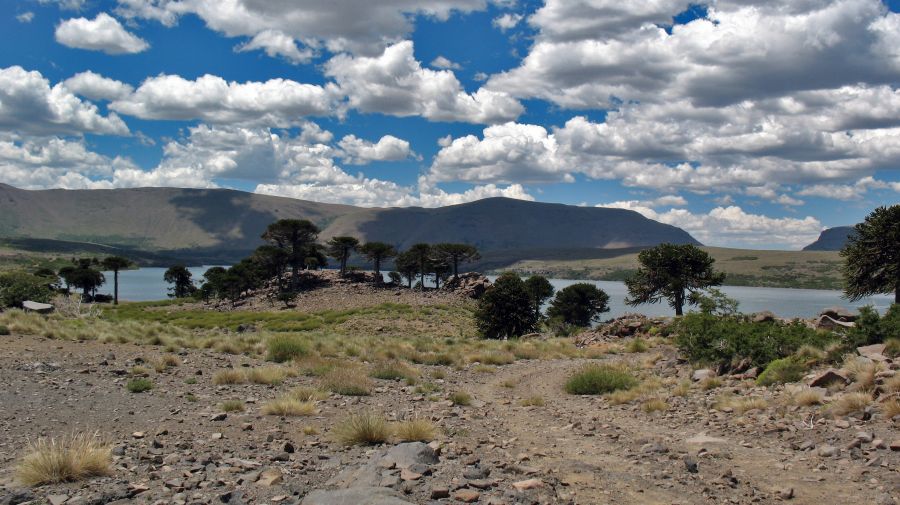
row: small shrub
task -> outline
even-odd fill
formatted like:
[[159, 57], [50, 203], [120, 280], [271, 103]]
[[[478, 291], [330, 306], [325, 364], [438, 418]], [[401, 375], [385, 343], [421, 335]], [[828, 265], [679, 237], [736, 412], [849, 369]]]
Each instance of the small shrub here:
[[757, 384], [763, 386], [770, 386], [776, 384], [782, 384], [801, 380], [806, 370], [805, 366], [794, 357], [773, 360], [759, 376], [757, 379]]
[[504, 381], [501, 384], [502, 387], [511, 389], [516, 387], [518, 383], [514, 380], [512, 379], [508, 379]]
[[290, 397], [281, 397], [267, 403], [262, 407], [261, 412], [266, 415], [291, 416], [307, 416], [312, 415], [316, 412], [315, 403], [310, 401], [302, 402]]
[[849, 356], [845, 361], [843, 367], [846, 371], [850, 379], [855, 383], [854, 387], [858, 389], [871, 389], [875, 384], [875, 379], [877, 372], [881, 371], [883, 367], [881, 363], [872, 362], [865, 358], [853, 356]]
[[185, 385], [186, 384], [191, 385], [197, 384], [197, 379], [193, 377], [190, 377], [184, 380]]
[[25, 455], [17, 467], [17, 477], [24, 484], [29, 486], [65, 482], [73, 482], [93, 477], [111, 474], [111, 451], [109, 446], [98, 440], [96, 436], [87, 434], [77, 434], [60, 438], [41, 438], [28, 445]]
[[247, 380], [247, 375], [241, 370], [237, 369], [221, 370], [214, 375], [212, 381], [214, 385], [229, 385], [244, 384]]
[[303, 434], [309, 436], [316, 435], [320, 432], [318, 430], [315, 426], [309, 425], [302, 427], [301, 431]]
[[380, 415], [370, 412], [363, 412], [350, 415], [333, 429], [332, 433], [336, 441], [346, 446], [357, 445], [372, 445], [384, 443], [390, 438], [390, 430], [387, 421]]
[[3, 336], [10, 335], [10, 331], [8, 327], [4, 325], [0, 325], [0, 336]]
[[458, 391], [451, 394], [450, 398], [451, 402], [455, 405], [462, 406], [467, 406], [471, 405], [472, 399], [471, 395], [469, 393], [462, 391]]
[[565, 389], [569, 394], [586, 395], [596, 395], [610, 393], [619, 390], [630, 390], [639, 383], [630, 373], [618, 367], [607, 365], [587, 365], [570, 378], [565, 385]]
[[816, 364], [825, 361], [827, 357], [826, 351], [817, 347], [807, 344], [805, 344], [799, 348], [794, 354], [795, 357], [808, 364]]
[[180, 366], [181, 362], [177, 356], [173, 354], [167, 354], [162, 357], [161, 361], [164, 366], [169, 367], [176, 367]]
[[886, 379], [884, 383], [884, 388], [887, 393], [895, 393], [900, 392], [900, 374], [898, 374]]
[[281, 383], [287, 375], [287, 371], [283, 368], [278, 366], [268, 366], [264, 367], [252, 368], [246, 371], [246, 377], [248, 381], [254, 384], [277, 385]]
[[240, 400], [227, 400], [220, 405], [221, 410], [224, 412], [240, 412], [244, 411], [244, 402]]
[[149, 368], [142, 366], [138, 365], [133, 367], [130, 371], [130, 375], [135, 376], [148, 376], [151, 371]]
[[[900, 338], [890, 338], [884, 341], [885, 347], [884, 354], [889, 357], [894, 358], [900, 356]], [[2, 335], [2, 327], [0, 327], [0, 335]]]
[[624, 390], [624, 389], [615, 391], [604, 396], [610, 405], [621, 405], [630, 403], [638, 399], [641, 395], [641, 392], [635, 388], [634, 389]]
[[703, 391], [709, 391], [721, 387], [722, 383], [721, 379], [717, 377], [707, 377], [700, 382], [700, 386]]
[[673, 390], [672, 395], [679, 397], [684, 397], [688, 395], [690, 391], [691, 385], [691, 381], [681, 381]]
[[346, 367], [344, 368], [337, 368], [329, 372], [323, 377], [322, 384], [325, 389], [341, 395], [350, 396], [366, 396], [370, 395], [373, 387], [372, 383], [368, 376], [360, 369], [352, 367]]
[[489, 374], [496, 373], [498, 369], [494, 366], [481, 364], [479, 364], [471, 368], [473, 373], [485, 374]]
[[513, 363], [516, 359], [515, 355], [509, 352], [499, 351], [488, 351], [477, 354], [470, 357], [470, 362], [477, 362], [483, 365], [504, 365]]
[[290, 335], [276, 335], [269, 338], [267, 342], [267, 360], [280, 363], [304, 357], [309, 354], [309, 349], [305, 342], [296, 336]]
[[765, 399], [756, 397], [748, 397], [750, 398], [735, 399], [728, 404], [733, 408], [736, 413], [741, 414], [755, 410], [762, 410], [768, 407], [768, 404]]
[[425, 442], [429, 442], [435, 439], [437, 435], [437, 429], [431, 421], [424, 419], [414, 419], [398, 423], [395, 427], [394, 432], [398, 440], [405, 442], [413, 442], [418, 441]]
[[884, 419], [892, 419], [900, 414], [900, 401], [895, 399], [891, 399], [886, 401], [881, 404], [881, 409]]
[[126, 385], [126, 389], [130, 392], [133, 393], [140, 393], [148, 391], [153, 388], [153, 383], [148, 379], [140, 378], [130, 380]]

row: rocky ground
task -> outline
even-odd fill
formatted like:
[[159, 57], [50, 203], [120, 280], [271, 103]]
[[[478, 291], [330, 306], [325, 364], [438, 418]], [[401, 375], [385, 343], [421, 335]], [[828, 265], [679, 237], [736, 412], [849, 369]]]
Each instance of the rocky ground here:
[[[571, 396], [562, 391], [564, 382], [586, 360], [522, 360], [496, 368], [421, 366], [422, 379], [438, 388], [430, 395], [400, 381], [378, 380], [374, 395], [361, 397], [331, 396], [318, 403], [316, 415], [301, 417], [262, 416], [260, 405], [297, 385], [316, 386], [315, 377], [291, 377], [279, 385], [214, 385], [210, 378], [219, 369], [265, 365], [254, 359], [207, 350], [184, 350], [179, 355], [180, 364], [151, 374], [155, 388], [145, 393], [130, 393], [124, 388], [133, 366], [158, 360], [164, 353], [157, 347], [53, 340], [14, 334], [0, 337], [0, 504], [43, 503], [74, 505], [117, 503], [185, 504], [190, 503], [330, 504], [527, 503], [617, 504], [826, 503], [893, 504], [900, 496], [900, 435], [894, 422], [870, 410], [854, 416], [830, 416], [819, 406], [791, 406], [786, 400], [792, 386], [766, 389], [738, 377], [721, 377], [719, 386], [707, 389], [695, 383], [677, 396], [672, 388], [694, 374], [666, 344], [633, 354], [605, 356], [599, 360], [625, 360], [666, 385], [657, 393], [669, 408], [653, 413], [640, 401], [616, 405], [601, 397]], [[113, 445], [114, 474], [83, 482], [26, 488], [16, 481], [15, 467], [31, 439], [92, 431]], [[393, 420], [427, 417], [443, 431], [433, 443], [391, 443], [373, 447], [343, 447], [332, 439], [331, 429], [353, 412], [375, 411]], [[763, 407], [741, 413], [720, 403], [725, 396], [761, 398]], [[223, 413], [219, 405], [233, 399], [245, 401], [246, 411]], [[464, 390], [474, 398], [470, 406], [453, 405], [448, 396]], [[890, 363], [882, 376], [890, 376], [895, 365]]]

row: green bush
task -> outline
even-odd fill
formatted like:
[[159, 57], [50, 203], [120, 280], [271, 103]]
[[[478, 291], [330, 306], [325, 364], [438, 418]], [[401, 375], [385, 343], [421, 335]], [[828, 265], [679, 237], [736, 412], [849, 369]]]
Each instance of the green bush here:
[[47, 278], [34, 275], [22, 272], [9, 272], [0, 274], [0, 307], [21, 307], [24, 301], [29, 300], [44, 303], [48, 303], [53, 294]]
[[479, 300], [478, 309], [475, 316], [480, 333], [486, 338], [496, 339], [505, 338], [516, 338], [535, 330], [540, 317], [539, 313], [534, 307], [534, 301], [526, 285], [517, 274], [506, 272], [500, 276]]
[[900, 304], [892, 304], [882, 317], [871, 305], [860, 308], [860, 315], [856, 322], [856, 326], [847, 332], [847, 345], [854, 347], [881, 343], [891, 339], [900, 339]]
[[736, 364], [746, 359], [754, 366], [764, 367], [774, 360], [789, 356], [806, 344], [823, 348], [837, 338], [832, 334], [811, 329], [800, 322], [782, 323], [777, 321], [754, 323], [742, 317], [731, 317], [692, 313], [683, 317], [667, 329], [667, 333], [676, 335], [675, 342], [686, 358], [695, 363], [714, 366]]
[[782, 384], [801, 380], [806, 370], [805, 366], [798, 360], [793, 357], [788, 357], [774, 360], [768, 364], [765, 370], [761, 373], [757, 379], [757, 384], [763, 386], [769, 386], [775, 384]]
[[267, 345], [268, 349], [267, 360], [280, 363], [307, 356], [309, 353], [308, 345], [299, 338], [291, 335], [277, 335], [268, 339]]
[[626, 371], [619, 368], [607, 365], [587, 365], [580, 370], [567, 381], [565, 387], [566, 393], [580, 395], [595, 395], [609, 393], [619, 390], [630, 390], [639, 383], [636, 378]]
[[126, 385], [126, 389], [130, 392], [135, 393], [140, 393], [145, 392], [150, 390], [154, 387], [152, 383], [149, 379], [143, 378], [131, 379]]
[[[885, 349], [884, 354], [892, 358], [896, 358], [900, 353], [900, 338], [890, 338], [884, 342], [886, 345]], [[0, 327], [0, 334], [2, 334], [2, 327]]]
[[604, 291], [589, 283], [576, 283], [559, 291], [548, 309], [548, 316], [552, 318], [560, 318], [567, 323], [581, 327], [587, 327], [599, 319], [601, 313], [609, 311], [608, 303], [609, 297]]
[[10, 335], [10, 331], [6, 326], [2, 325], [0, 325], [0, 335], [6, 336], [4, 335]]

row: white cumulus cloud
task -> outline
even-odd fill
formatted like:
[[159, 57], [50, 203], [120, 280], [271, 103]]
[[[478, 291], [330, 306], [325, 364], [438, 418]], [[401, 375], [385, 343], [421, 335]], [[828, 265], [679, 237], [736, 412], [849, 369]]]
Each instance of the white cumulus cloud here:
[[65, 20], [56, 27], [55, 37], [58, 42], [69, 47], [81, 49], [100, 51], [113, 55], [141, 53], [150, 47], [146, 41], [127, 31], [118, 20], [105, 13], [100, 13], [92, 20], [82, 17]]

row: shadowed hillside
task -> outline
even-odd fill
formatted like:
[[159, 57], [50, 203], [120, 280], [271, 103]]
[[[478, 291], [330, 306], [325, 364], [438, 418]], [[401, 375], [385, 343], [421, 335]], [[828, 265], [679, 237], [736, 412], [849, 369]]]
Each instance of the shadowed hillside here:
[[816, 241], [802, 249], [805, 251], [838, 251], [843, 248], [854, 229], [852, 226], [844, 226], [842, 227], [836, 227], [824, 230]]
[[323, 229], [322, 239], [340, 235], [352, 235], [364, 240], [380, 240], [405, 248], [416, 242], [463, 242], [475, 245], [483, 251], [515, 251], [516, 258], [528, 258], [528, 250], [559, 248], [617, 248], [652, 245], [662, 242], [697, 243], [689, 234], [679, 228], [650, 220], [633, 211], [617, 209], [589, 208], [497, 198], [435, 209], [411, 208], [373, 209], [305, 201], [229, 190], [209, 189], [148, 188], [104, 190], [57, 190], [27, 191], [0, 184], [0, 238], [45, 239], [32, 243], [52, 248], [52, 241], [82, 243], [158, 253], [191, 261], [230, 262], [239, 259], [261, 243], [260, 236], [268, 223], [283, 218], [310, 219]]

